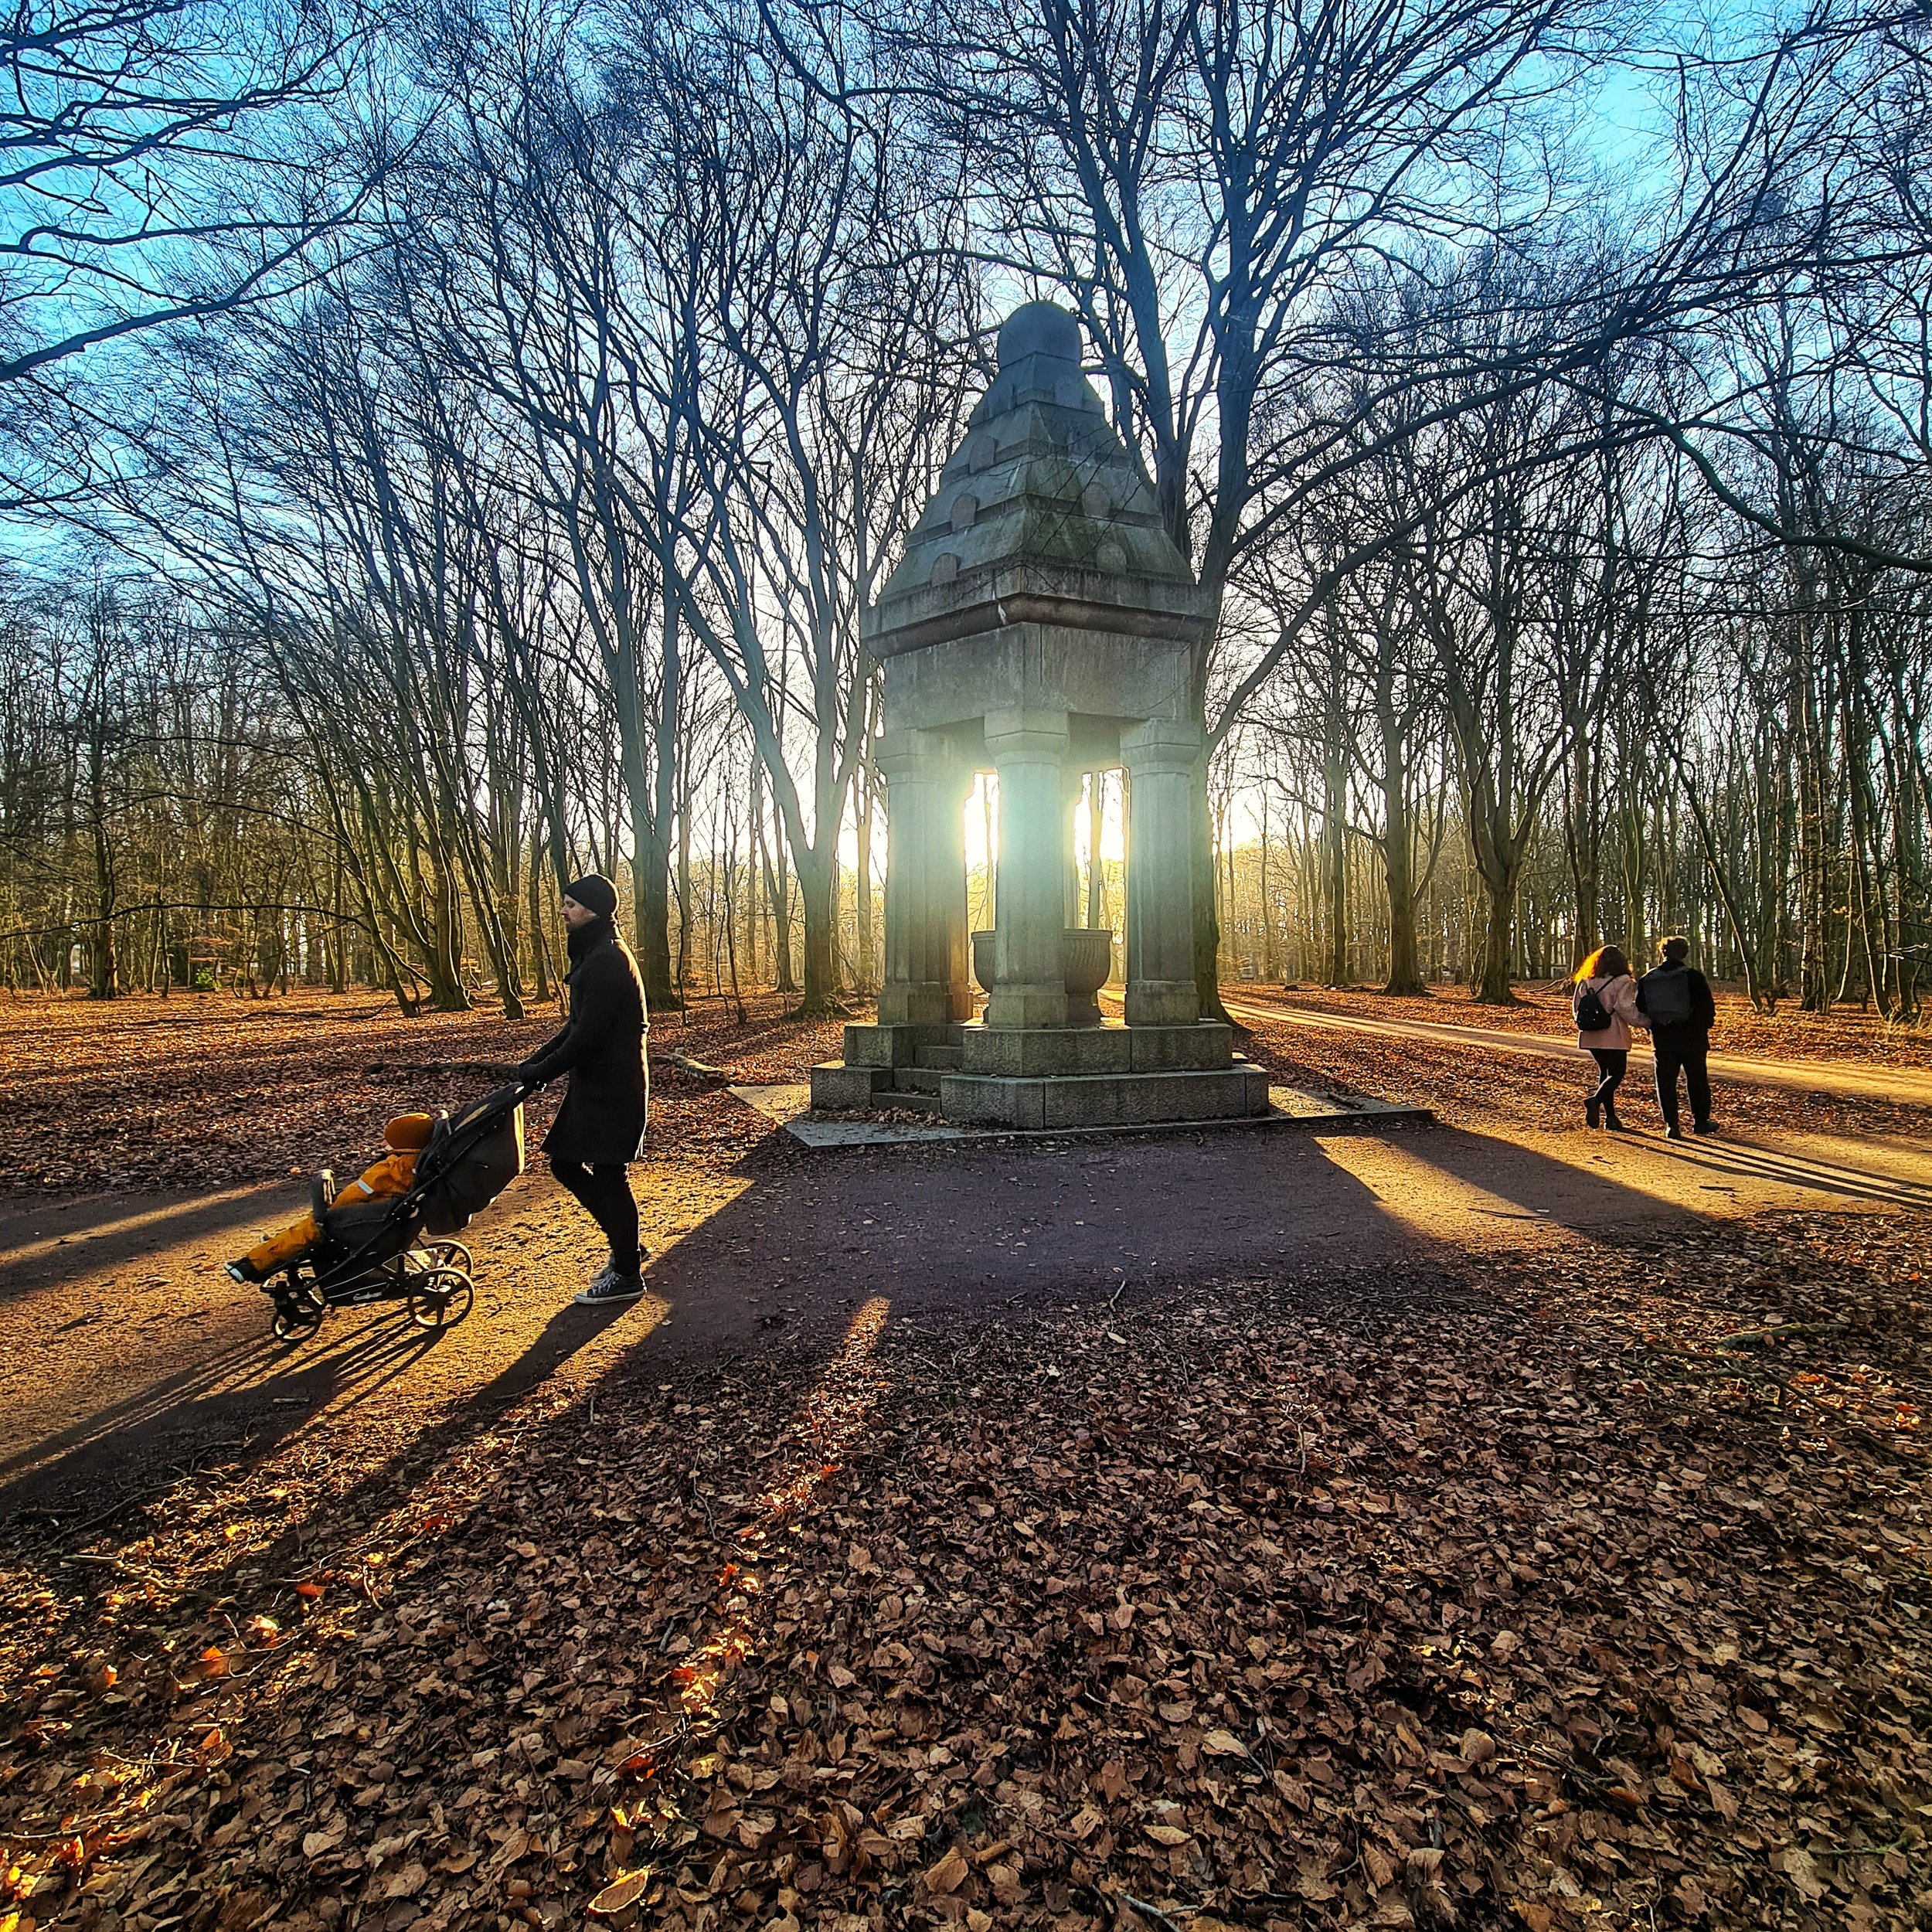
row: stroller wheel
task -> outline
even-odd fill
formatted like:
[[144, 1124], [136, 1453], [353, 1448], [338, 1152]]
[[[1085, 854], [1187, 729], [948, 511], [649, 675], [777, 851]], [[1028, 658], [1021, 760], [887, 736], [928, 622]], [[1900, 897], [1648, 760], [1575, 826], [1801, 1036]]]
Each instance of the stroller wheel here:
[[270, 1330], [277, 1339], [285, 1342], [301, 1340], [315, 1332], [327, 1312], [327, 1304], [315, 1290], [306, 1286], [277, 1298]]
[[459, 1324], [470, 1312], [474, 1300], [474, 1286], [468, 1273], [456, 1267], [440, 1267], [412, 1278], [406, 1300], [411, 1319], [419, 1328], [437, 1332]]
[[410, 1261], [421, 1270], [454, 1270], [468, 1274], [473, 1266], [471, 1253], [464, 1244], [454, 1240], [439, 1237], [423, 1242], [411, 1251]]

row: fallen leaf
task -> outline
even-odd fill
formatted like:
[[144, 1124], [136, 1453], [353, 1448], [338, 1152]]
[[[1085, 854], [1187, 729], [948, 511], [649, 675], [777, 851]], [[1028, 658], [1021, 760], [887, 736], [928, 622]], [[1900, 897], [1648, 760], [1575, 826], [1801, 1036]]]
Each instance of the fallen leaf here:
[[968, 1875], [968, 1868], [966, 1859], [957, 1845], [951, 1847], [922, 1875], [921, 1883], [927, 1895], [937, 1896], [948, 1895], [957, 1890]]
[[604, 1886], [589, 1902], [589, 1911], [601, 1915], [611, 1915], [622, 1911], [640, 1899], [649, 1885], [652, 1868], [646, 1866], [621, 1874]]

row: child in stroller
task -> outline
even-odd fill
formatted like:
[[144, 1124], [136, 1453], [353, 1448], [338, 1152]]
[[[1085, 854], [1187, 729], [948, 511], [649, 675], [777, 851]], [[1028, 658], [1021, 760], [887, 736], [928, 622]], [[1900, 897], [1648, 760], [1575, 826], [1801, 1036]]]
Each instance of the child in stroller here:
[[[428, 1113], [406, 1113], [390, 1119], [383, 1134], [388, 1155], [366, 1169], [358, 1179], [322, 1205], [338, 1209], [406, 1193], [412, 1182], [417, 1155], [428, 1144], [436, 1122]], [[289, 1264], [299, 1259], [322, 1237], [322, 1214], [312, 1207], [277, 1233], [260, 1240], [243, 1257], [226, 1265], [226, 1272], [237, 1282], [260, 1284]]]
[[451, 1238], [522, 1172], [524, 1162], [523, 1087], [512, 1084], [450, 1115], [402, 1114], [390, 1121], [384, 1135], [390, 1152], [338, 1195], [326, 1169], [311, 1178], [310, 1211], [227, 1267], [232, 1277], [260, 1284], [274, 1304], [273, 1329], [279, 1339], [294, 1339], [316, 1328], [332, 1307], [402, 1298], [418, 1326], [436, 1330], [461, 1321], [472, 1305], [471, 1257], [464, 1245]]

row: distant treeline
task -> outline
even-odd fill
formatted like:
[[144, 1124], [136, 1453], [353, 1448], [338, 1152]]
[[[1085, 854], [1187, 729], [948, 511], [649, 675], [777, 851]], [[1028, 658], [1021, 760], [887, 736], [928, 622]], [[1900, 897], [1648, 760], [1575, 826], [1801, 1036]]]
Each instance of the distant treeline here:
[[1675, 927], [1762, 1002], [1857, 998], [1913, 1019], [1932, 940], [1932, 366], [1931, 29], [1923, 7], [1815, 4], [1723, 24], [1726, 47], [1602, 0], [1502, 0], [1361, 9], [1332, 0], [701, 0], [679, 8], [374, 9], [353, 0], [136, 0], [46, 19], [8, 138], [23, 160], [0, 185], [0, 504], [22, 535], [0, 607], [0, 975], [17, 985], [369, 984], [447, 1008], [488, 984], [512, 1009], [555, 988], [556, 882], [587, 865], [621, 876], [650, 993], [777, 983], [819, 1012], [877, 977], [883, 843], [876, 675], [859, 625], [988, 375], [993, 327], [1020, 295], [1049, 295], [1078, 315], [1090, 372], [1211, 610], [1185, 693], [1207, 743], [1196, 784], [1196, 970], [1206, 996], [1230, 968], [1416, 990], [1449, 971], [1495, 999], [1614, 937], [1635, 951]]

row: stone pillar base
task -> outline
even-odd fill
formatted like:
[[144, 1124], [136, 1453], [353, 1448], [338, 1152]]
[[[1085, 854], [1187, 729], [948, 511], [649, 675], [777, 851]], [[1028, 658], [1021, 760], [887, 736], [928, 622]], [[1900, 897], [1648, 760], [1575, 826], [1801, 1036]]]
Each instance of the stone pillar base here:
[[1124, 1016], [1128, 1026], [1183, 1025], [1199, 1019], [1198, 992], [1193, 981], [1129, 980], [1124, 999]]
[[959, 992], [945, 981], [916, 981], [897, 984], [888, 982], [880, 991], [878, 1005], [878, 1021], [883, 1025], [945, 1023], [971, 1015], [961, 1014]]
[[1068, 1023], [1069, 1001], [1063, 984], [1031, 983], [1012, 984], [998, 983], [990, 993], [983, 1021], [987, 1027], [998, 1029], [1028, 1028], [1064, 1028]]

